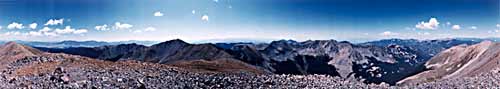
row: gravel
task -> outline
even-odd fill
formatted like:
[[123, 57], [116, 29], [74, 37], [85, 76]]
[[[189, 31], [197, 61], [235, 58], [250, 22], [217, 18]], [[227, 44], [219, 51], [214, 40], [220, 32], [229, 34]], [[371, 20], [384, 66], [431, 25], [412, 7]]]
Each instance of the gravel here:
[[[198, 71], [187, 71], [180, 68], [157, 64], [136, 62], [109, 62], [96, 60], [78, 59], [64, 59], [64, 57], [28, 57], [10, 64], [8, 68], [3, 70], [0, 74], [0, 88], [4, 89], [15, 88], [35, 88], [33, 89], [46, 88], [79, 89], [83, 88], [98, 89], [154, 89], [166, 88], [167, 89], [191, 89], [195, 88], [212, 89], [249, 89], [247, 88], [256, 89], [286, 89], [290, 88], [294, 89], [313, 88], [353, 89], [379, 88], [409, 88], [413, 89], [418, 88], [426, 89], [431, 88], [477, 88], [481, 89], [490, 88], [500, 88], [500, 71], [493, 71], [473, 77], [441, 80], [426, 83], [392, 86], [385, 84], [366, 84], [354, 78], [345, 79], [326, 75], [283, 75], [272, 74], [260, 75], [242, 72], [240, 73], [217, 73]], [[29, 68], [40, 70], [47, 70], [49, 71], [30, 72], [24, 75], [20, 75], [19, 70]], [[55, 67], [35, 67], [39, 64], [45, 63]]]

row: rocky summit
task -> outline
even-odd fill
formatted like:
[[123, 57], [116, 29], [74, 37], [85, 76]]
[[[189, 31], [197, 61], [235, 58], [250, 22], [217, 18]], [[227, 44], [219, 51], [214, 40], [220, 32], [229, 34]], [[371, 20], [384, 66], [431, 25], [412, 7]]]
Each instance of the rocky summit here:
[[500, 71], [497, 67], [498, 54], [496, 50], [498, 43], [490, 42], [484, 42], [474, 45], [463, 44], [452, 47], [432, 57], [429, 61], [420, 62], [418, 55], [426, 52], [413, 49], [415, 46], [404, 44], [370, 45], [366, 43], [360, 44], [354, 44], [347, 42], [338, 42], [334, 40], [324, 40], [299, 42], [288, 40], [276, 41], [269, 44], [234, 44], [221, 46], [216, 44], [189, 44], [179, 40], [173, 40], [150, 46], [145, 46], [134, 44], [128, 44], [88, 48], [84, 47], [70, 48], [48, 48], [32, 47], [10, 42], [0, 47], [1, 67], [0, 88], [102, 88], [106, 89], [113, 88], [134, 88], [145, 89], [167, 88], [171, 89], [200, 88], [228, 88], [232, 89], [251, 88], [279, 89], [284, 88], [334, 88], [338, 89], [355, 88], [443, 88], [500, 88]]

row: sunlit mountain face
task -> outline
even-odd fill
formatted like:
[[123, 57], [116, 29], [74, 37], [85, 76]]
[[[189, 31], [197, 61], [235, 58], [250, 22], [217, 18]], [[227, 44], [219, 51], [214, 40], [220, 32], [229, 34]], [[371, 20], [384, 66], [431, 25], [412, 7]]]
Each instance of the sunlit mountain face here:
[[498, 0], [362, 0], [0, 0], [0, 32], [1, 40], [53, 41], [74, 40], [118, 41], [137, 40], [164, 41], [174, 39], [181, 39], [191, 42], [220, 42], [229, 41], [233, 42], [240, 40], [255, 42], [269, 42], [273, 40], [288, 39], [303, 41], [308, 40], [319, 40], [332, 39], [356, 42], [363, 42], [381, 39], [393, 38], [416, 39], [437, 39], [461, 37], [477, 38], [496, 37], [500, 36], [500, 9]]

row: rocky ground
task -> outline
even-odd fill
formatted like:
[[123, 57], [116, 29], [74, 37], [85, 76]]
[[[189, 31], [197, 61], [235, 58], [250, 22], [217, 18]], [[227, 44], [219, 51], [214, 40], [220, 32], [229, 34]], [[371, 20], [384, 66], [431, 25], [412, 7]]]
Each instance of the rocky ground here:
[[74, 88], [111, 89], [119, 88], [132, 89], [157, 89], [161, 88], [174, 89], [209, 88], [207, 89], [220, 88], [230, 89], [253, 88], [263, 88], [268, 89], [291, 88], [295, 89], [300, 88], [338, 88], [342, 89], [377, 88], [460, 88], [477, 88], [481, 89], [492, 88], [500, 88], [500, 74], [498, 70], [482, 74], [476, 77], [442, 80], [420, 84], [415, 84], [395, 86], [390, 86], [386, 84], [365, 84], [353, 79], [344, 79], [323, 75], [286, 75], [256, 74], [243, 72], [237, 73], [218, 73], [207, 71], [187, 71], [183, 69], [166, 65], [131, 61], [113, 62], [74, 57], [68, 59], [62, 56], [53, 56], [51, 57], [27, 57], [9, 64], [7, 68], [1, 71], [0, 84], [0, 88], [32, 88], [36, 89], [45, 88], [56, 88], [61, 89]]
[[425, 88], [449, 88], [468, 89], [472, 89], [470, 88], [477, 89], [499, 89], [500, 87], [500, 70], [498, 69], [494, 70], [493, 70], [486, 73], [482, 73], [473, 77], [468, 77], [456, 78], [440, 80], [430, 82], [413, 84], [404, 85], [404, 87], [408, 87]]

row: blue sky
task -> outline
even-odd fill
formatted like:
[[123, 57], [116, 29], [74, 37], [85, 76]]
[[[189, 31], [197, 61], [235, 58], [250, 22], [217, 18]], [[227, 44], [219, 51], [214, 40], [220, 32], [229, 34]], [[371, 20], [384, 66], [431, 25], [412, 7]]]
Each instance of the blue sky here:
[[[264, 40], [289, 39], [300, 40], [317, 40], [330, 39], [356, 41], [361, 41], [394, 38], [435, 39], [457, 37], [500, 37], [500, 15], [500, 0], [495, 0], [0, 0], [0, 40], [26, 40], [45, 41], [78, 40], [118, 41], [127, 40], [150, 40], [163, 41], [177, 38], [192, 42], [210, 40], [241, 39]], [[47, 24], [51, 19], [53, 23]]]

